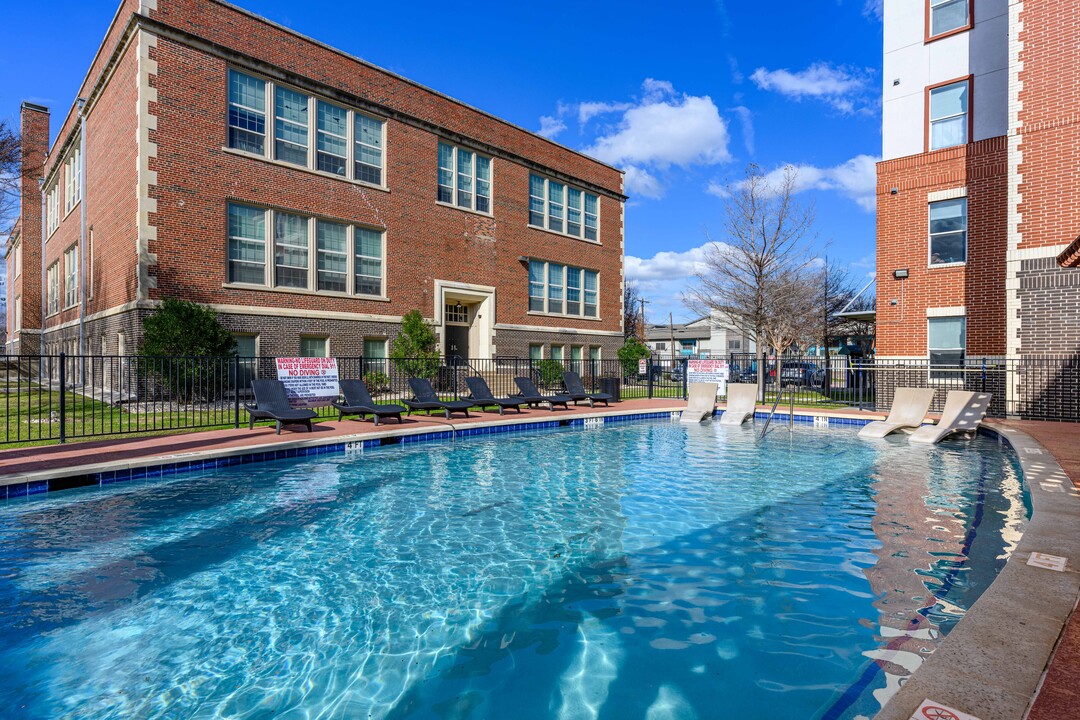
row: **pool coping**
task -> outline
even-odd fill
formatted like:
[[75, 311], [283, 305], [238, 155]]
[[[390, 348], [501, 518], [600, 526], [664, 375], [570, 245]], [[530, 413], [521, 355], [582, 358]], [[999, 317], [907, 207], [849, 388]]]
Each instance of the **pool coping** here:
[[[983, 424], [981, 429], [1000, 438], [1015, 450], [1031, 497], [1032, 514], [1019, 543], [998, 576], [930, 656], [875, 716], [874, 720], [910, 720], [924, 700], [930, 699], [983, 720], [1021, 720], [1034, 700], [1059, 638], [1076, 606], [1080, 588], [1080, 493], [1054, 457], [1044, 446], [1022, 430]], [[1065, 571], [1058, 572], [1026, 564], [1033, 551], [1069, 558]]]

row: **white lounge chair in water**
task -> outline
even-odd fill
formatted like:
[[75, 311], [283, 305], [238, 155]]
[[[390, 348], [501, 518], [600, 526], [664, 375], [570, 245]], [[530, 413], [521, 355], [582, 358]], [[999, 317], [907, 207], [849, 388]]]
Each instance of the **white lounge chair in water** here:
[[720, 420], [721, 424], [734, 425], [741, 425], [748, 419], [752, 419], [756, 410], [758, 387], [756, 383], [729, 383], [727, 387], [727, 397], [726, 408]]
[[895, 392], [893, 401], [887, 420], [871, 422], [859, 431], [858, 436], [865, 439], [871, 439], [882, 438], [899, 430], [918, 428], [922, 425], [931, 404], [936, 391], [932, 389], [898, 387]]
[[681, 413], [680, 422], [687, 423], [698, 423], [708, 417], [712, 416], [715, 410], [715, 403], [718, 385], [710, 382], [696, 382], [688, 384], [688, 404], [685, 410]]
[[936, 425], [922, 427], [914, 431], [909, 438], [914, 443], [936, 444], [954, 432], [973, 432], [977, 430], [988, 410], [992, 394], [967, 391], [949, 391], [941, 418]]

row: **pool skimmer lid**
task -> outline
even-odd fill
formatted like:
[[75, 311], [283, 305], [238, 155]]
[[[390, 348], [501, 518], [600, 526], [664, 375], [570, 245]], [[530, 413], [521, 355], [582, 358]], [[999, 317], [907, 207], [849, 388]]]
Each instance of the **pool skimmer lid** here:
[[980, 720], [974, 716], [945, 706], [938, 702], [928, 699], [921, 704], [911, 716], [909, 720]]
[[1027, 564], [1032, 566], [1060, 572], [1064, 572], [1067, 564], [1067, 558], [1038, 552], [1032, 552], [1029, 557]]

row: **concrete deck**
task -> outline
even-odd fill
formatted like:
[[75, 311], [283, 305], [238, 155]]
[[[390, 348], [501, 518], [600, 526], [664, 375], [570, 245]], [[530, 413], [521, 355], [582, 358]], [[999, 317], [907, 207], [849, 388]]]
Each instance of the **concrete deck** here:
[[[1057, 720], [1080, 717], [1080, 614], [1074, 612], [1080, 591], [1080, 425], [992, 420], [985, 424], [1005, 437], [1017, 451], [1032, 495], [1034, 514], [1017, 551], [996, 580], [942, 645], [877, 716], [877, 720], [907, 720], [924, 699], [930, 698], [985, 720], [1022, 720]], [[321, 421], [312, 433], [286, 430], [276, 436], [272, 427], [243, 428], [154, 437], [87, 442], [0, 451], [0, 486], [164, 463], [427, 432], [434, 429], [470, 427], [579, 417], [682, 410], [686, 402], [670, 399], [630, 400], [604, 407], [576, 406], [564, 411], [531, 410], [518, 414], [483, 413], [470, 418], [406, 417], [402, 425], [387, 420], [377, 428], [369, 421]], [[1059, 573], [1025, 564], [1032, 551], [1067, 556], [1067, 571]], [[885, 417], [879, 413], [795, 408], [798, 414], [874, 420]]]

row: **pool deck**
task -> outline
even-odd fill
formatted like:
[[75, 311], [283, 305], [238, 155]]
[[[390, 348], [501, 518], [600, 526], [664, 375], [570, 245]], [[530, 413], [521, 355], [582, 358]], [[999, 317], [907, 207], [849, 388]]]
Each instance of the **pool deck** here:
[[[986, 426], [1007, 438], [1017, 452], [1032, 493], [1033, 518], [1017, 550], [996, 581], [920, 671], [908, 681], [877, 717], [881, 720], [907, 720], [924, 699], [931, 698], [983, 720], [1055, 720], [1080, 717], [1080, 613], [1076, 612], [1080, 577], [1080, 424], [1003, 420], [989, 420]], [[553, 412], [543, 409], [508, 414], [482, 413], [469, 418], [405, 417], [402, 425], [386, 420], [377, 428], [369, 421], [320, 421], [312, 433], [285, 429], [277, 436], [272, 427], [243, 428], [0, 450], [0, 490], [4, 486], [182, 461], [206, 459], [426, 433], [450, 428], [483, 427], [579, 418], [680, 411], [686, 402], [672, 399], [638, 399], [593, 408], [583, 405]], [[1068, 556], [1067, 571], [1059, 573], [1026, 565], [1026, 560], [1034, 550]], [[883, 414], [861, 411], [829, 411], [796, 407], [796, 414], [867, 420], [881, 419]]]

